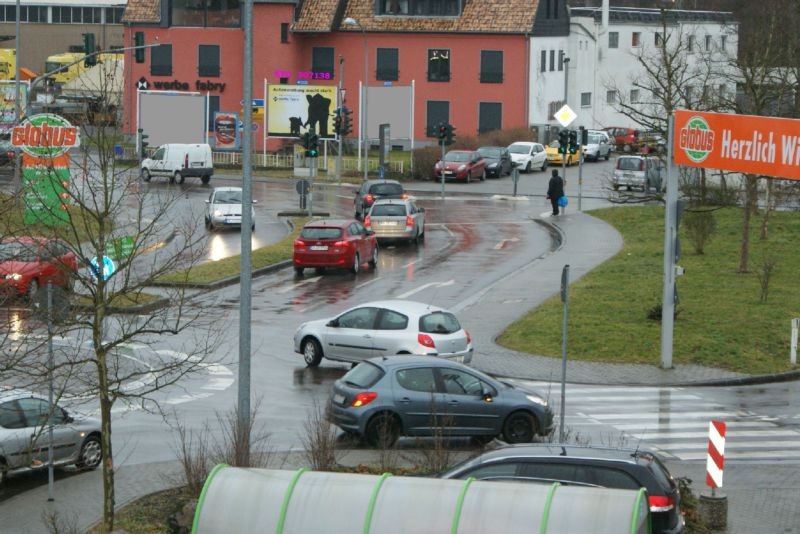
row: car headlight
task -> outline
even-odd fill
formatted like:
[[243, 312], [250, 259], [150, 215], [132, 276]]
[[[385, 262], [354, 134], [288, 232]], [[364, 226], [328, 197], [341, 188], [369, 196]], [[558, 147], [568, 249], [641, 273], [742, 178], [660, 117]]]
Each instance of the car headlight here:
[[223, 214], [221, 210], [216, 209], [215, 211], [214, 209], [213, 215], [216, 217], [221, 217]]
[[465, 165], [461, 165], [458, 169], [458, 171], [462, 171], [466, 170], [467, 166]]
[[489, 168], [494, 168], [498, 167], [499, 164], [497, 163], [491, 163], [489, 166]]
[[10, 280], [19, 281], [22, 277], [22, 275], [18, 273], [10, 273], [5, 275], [5, 279]]
[[542, 406], [547, 406], [548, 402], [543, 398], [537, 395], [531, 394], [529, 394], [525, 396], [530, 402], [541, 405]]

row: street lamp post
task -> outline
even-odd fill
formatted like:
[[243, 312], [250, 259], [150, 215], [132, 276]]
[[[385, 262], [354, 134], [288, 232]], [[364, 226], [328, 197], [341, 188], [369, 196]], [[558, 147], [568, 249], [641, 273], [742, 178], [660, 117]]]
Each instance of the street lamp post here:
[[364, 90], [362, 116], [362, 130], [364, 138], [364, 161], [363, 166], [364, 180], [368, 180], [368, 162], [369, 140], [367, 131], [368, 125], [367, 115], [368, 101], [368, 45], [367, 36], [364, 27], [355, 19], [351, 17], [346, 17], [343, 22], [345, 25], [358, 27], [362, 32], [364, 47]]

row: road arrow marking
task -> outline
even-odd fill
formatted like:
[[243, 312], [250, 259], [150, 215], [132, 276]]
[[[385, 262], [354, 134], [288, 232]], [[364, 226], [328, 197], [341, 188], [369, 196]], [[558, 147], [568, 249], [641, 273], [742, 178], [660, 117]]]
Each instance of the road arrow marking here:
[[495, 250], [499, 250], [505, 247], [506, 244], [510, 242], [518, 242], [520, 238], [513, 237], [515, 238], [503, 239], [493, 247]]

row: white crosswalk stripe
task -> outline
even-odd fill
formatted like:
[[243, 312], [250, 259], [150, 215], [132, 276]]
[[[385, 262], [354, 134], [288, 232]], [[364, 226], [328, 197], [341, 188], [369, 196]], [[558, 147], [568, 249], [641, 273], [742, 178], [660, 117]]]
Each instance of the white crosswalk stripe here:
[[[795, 427], [776, 424], [773, 417], [756, 414], [737, 406], [729, 408], [704, 398], [700, 391], [676, 387], [639, 387], [568, 385], [566, 389], [566, 426], [581, 427], [581, 436], [600, 434], [603, 442], [616, 441], [629, 446], [638, 444], [658, 450], [677, 459], [705, 461], [708, 447], [708, 422], [713, 418], [727, 423], [725, 461], [735, 460], [800, 460], [800, 431]], [[549, 395], [552, 409], [557, 416], [560, 412], [560, 384], [520, 380], [509, 380], [520, 387]]]

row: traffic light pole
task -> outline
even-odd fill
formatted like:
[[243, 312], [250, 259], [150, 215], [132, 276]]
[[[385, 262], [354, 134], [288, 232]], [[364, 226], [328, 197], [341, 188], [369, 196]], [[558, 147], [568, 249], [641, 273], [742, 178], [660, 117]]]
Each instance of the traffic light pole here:
[[583, 182], [582, 175], [582, 169], [584, 161], [583, 147], [584, 145], [584, 136], [586, 131], [582, 125], [579, 129], [579, 134], [580, 136], [578, 146], [578, 156], [579, 160], [578, 177], [578, 212], [582, 211], [582, 186]]
[[445, 140], [441, 138], [440, 142], [441, 146], [441, 164], [440, 168], [441, 188], [441, 200], [444, 201], [445, 195], [445, 164], [444, 160], [445, 152]]
[[[344, 121], [344, 117], [342, 111], [344, 107], [344, 99], [342, 95], [343, 90], [344, 68], [344, 58], [340, 55], [339, 61], [340, 69], [339, 75], [340, 73], [338, 88], [338, 94], [340, 115], [340, 125], [343, 125]], [[336, 173], [337, 185], [341, 185], [342, 152], [343, 150], [343, 136], [341, 132], [337, 132], [338, 138], [338, 151], [336, 161]]]

